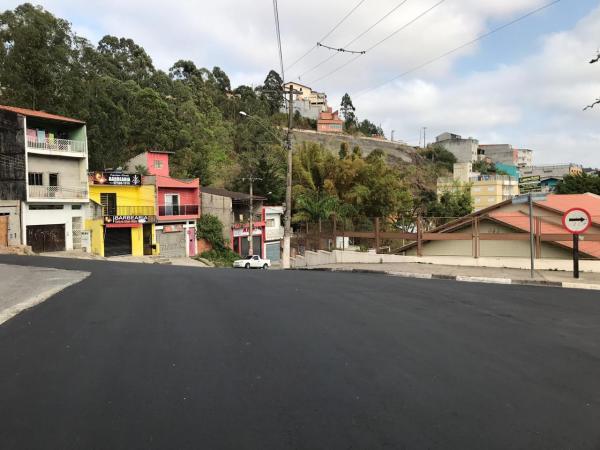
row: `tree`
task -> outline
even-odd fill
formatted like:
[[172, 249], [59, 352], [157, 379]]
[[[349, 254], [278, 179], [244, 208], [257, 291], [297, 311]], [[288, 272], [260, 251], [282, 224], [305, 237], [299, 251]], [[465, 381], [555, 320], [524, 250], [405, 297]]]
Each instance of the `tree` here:
[[196, 222], [196, 236], [200, 239], [205, 239], [215, 248], [219, 248], [224, 246], [223, 231], [223, 225], [219, 219], [219, 218], [211, 214], [203, 214]]
[[155, 71], [152, 61], [150, 57], [143, 48], [136, 44], [132, 39], [118, 38], [114, 36], [106, 35], [99, 42], [97, 48], [99, 57], [99, 68], [103, 73], [124, 81], [131, 80], [141, 84], [149, 80]]
[[338, 155], [340, 160], [341, 159], [345, 159], [348, 155], [348, 146], [347, 142], [342, 142], [340, 145], [340, 149]]
[[439, 167], [449, 172], [453, 172], [453, 166], [457, 161], [456, 156], [441, 145], [437, 144], [429, 146], [426, 148], [419, 151], [419, 154], [426, 159], [434, 163]]
[[222, 92], [226, 93], [231, 91], [231, 85], [230, 80], [226, 73], [219, 67], [215, 66], [213, 69], [212, 73], [219, 88]]
[[265, 79], [263, 86], [258, 89], [261, 94], [265, 98], [268, 105], [269, 114], [272, 115], [280, 111], [284, 101], [283, 81], [277, 71], [271, 70]]
[[72, 75], [79, 74], [80, 70], [72, 70], [79, 60], [74, 34], [68, 22], [62, 19], [57, 18], [39, 6], [24, 3], [13, 10], [0, 14], [0, 83], [4, 102], [34, 109], [43, 109], [63, 113], [69, 112], [69, 101], [72, 84], [79, 84], [83, 81]]
[[337, 198], [328, 194], [320, 192], [313, 192], [309, 191], [298, 196], [295, 200], [295, 212], [291, 220], [296, 223], [300, 222], [315, 223], [319, 223], [319, 231], [321, 231], [322, 224], [322, 220], [328, 220], [334, 215], [339, 208], [339, 202]]
[[347, 131], [349, 131], [356, 128], [356, 123], [355, 108], [350, 97], [346, 92], [342, 98], [340, 108], [342, 116], [344, 120], [344, 126]]
[[581, 174], [565, 175], [564, 178], [558, 184], [556, 188], [556, 193], [561, 194], [580, 194], [589, 192], [600, 195], [600, 176], [596, 175], [589, 175], [585, 173], [579, 173]]
[[452, 188], [442, 193], [440, 197], [427, 205], [427, 214], [429, 217], [442, 218], [444, 222], [470, 214], [473, 210], [473, 203], [470, 191], [470, 185], [464, 185], [456, 183]]

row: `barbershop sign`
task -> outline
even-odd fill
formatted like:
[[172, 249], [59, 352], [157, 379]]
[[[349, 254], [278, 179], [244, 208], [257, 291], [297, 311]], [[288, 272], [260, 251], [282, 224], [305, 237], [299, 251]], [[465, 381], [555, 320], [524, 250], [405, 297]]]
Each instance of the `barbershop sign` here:
[[142, 177], [138, 174], [129, 174], [110, 172], [95, 172], [93, 175], [93, 184], [102, 185], [110, 185], [133, 186], [137, 186], [141, 185]]
[[149, 216], [143, 215], [120, 215], [116, 216], [104, 216], [104, 224], [134, 224], [145, 223], [149, 222]]

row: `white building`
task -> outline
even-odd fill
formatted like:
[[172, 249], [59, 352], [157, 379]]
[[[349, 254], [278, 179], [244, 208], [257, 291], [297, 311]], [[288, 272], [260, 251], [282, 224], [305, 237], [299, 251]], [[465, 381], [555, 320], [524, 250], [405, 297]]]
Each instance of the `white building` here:
[[263, 254], [274, 263], [279, 263], [281, 256], [281, 247], [284, 234], [284, 228], [282, 222], [282, 217], [284, 213], [284, 206], [264, 206], [265, 228], [265, 248]]
[[[294, 112], [299, 112], [301, 116], [315, 120], [319, 119], [319, 113], [327, 111], [327, 97], [325, 93], [318, 92], [307, 86], [293, 82], [284, 83], [284, 90], [289, 91], [290, 87], [295, 92], [292, 94], [293, 106]], [[286, 103], [281, 107], [281, 112], [287, 112], [287, 94], [286, 96]]]
[[445, 132], [436, 137], [436, 143], [444, 147], [448, 151], [454, 154], [458, 163], [474, 162], [478, 160], [479, 140], [472, 138], [463, 139], [460, 135]]
[[85, 218], [85, 206], [88, 202], [87, 173], [88, 165], [86, 127], [83, 121], [34, 110], [5, 106], [0, 106], [0, 158], [3, 164], [0, 173], [0, 200], [20, 200], [20, 242], [38, 252], [68, 250], [81, 248], [81, 234]]

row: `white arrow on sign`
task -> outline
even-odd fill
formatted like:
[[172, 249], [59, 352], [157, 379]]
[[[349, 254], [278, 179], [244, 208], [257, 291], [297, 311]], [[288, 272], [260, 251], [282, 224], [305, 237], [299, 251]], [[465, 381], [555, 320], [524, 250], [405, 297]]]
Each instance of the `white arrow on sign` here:
[[588, 229], [591, 224], [591, 217], [589, 213], [585, 210], [581, 208], [573, 208], [565, 212], [563, 216], [563, 225], [570, 233], [575, 234], [582, 234]]

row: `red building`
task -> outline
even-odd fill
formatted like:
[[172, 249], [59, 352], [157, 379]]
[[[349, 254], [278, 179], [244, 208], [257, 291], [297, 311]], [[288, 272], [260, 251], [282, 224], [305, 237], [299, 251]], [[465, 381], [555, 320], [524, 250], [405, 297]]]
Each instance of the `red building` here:
[[328, 106], [327, 111], [320, 113], [317, 122], [317, 132], [328, 132], [339, 133], [343, 132], [343, 120], [338, 117], [338, 111], [332, 112], [332, 108]]
[[128, 161], [127, 167], [132, 170], [138, 167], [144, 167], [150, 175], [144, 176], [143, 184], [152, 184], [156, 186], [156, 203], [158, 215], [155, 230], [160, 255], [169, 257], [192, 256], [197, 255], [196, 222], [200, 215], [200, 188], [199, 179], [177, 179], [169, 176], [169, 152], [147, 151], [135, 157]]

